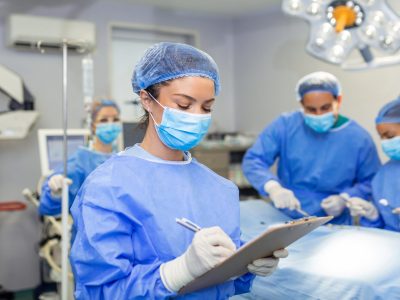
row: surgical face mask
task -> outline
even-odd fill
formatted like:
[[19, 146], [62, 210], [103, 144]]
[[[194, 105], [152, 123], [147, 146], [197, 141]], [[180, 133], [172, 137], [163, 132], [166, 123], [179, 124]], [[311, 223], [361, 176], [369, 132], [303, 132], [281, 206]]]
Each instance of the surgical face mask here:
[[122, 129], [122, 127], [120, 123], [101, 123], [96, 125], [96, 131], [95, 133], [97, 137], [102, 143], [106, 144], [110, 144], [114, 141], [116, 140]]
[[211, 114], [196, 114], [188, 113], [162, 105], [149, 93], [150, 96], [164, 109], [161, 123], [157, 124], [152, 114], [150, 114], [155, 124], [156, 131], [161, 141], [169, 148], [176, 150], [186, 151], [198, 145], [206, 134], [211, 123]]
[[388, 157], [394, 160], [400, 160], [400, 136], [398, 136], [393, 138], [385, 140], [384, 140], [381, 142], [383, 150]]
[[304, 114], [304, 119], [306, 124], [315, 131], [319, 133], [323, 133], [328, 131], [334, 126], [336, 119], [336, 118], [333, 112], [329, 112], [319, 116], [310, 114]]

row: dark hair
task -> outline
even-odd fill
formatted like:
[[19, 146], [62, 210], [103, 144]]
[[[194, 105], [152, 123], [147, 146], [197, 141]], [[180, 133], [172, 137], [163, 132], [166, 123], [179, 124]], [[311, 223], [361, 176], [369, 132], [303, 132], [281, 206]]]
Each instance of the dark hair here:
[[[158, 99], [160, 93], [160, 89], [164, 86], [168, 86], [172, 80], [167, 80], [169, 81], [164, 81], [150, 86], [145, 89], [144, 90], [150, 94], [156, 99]], [[149, 115], [148, 111], [145, 110], [145, 113], [141, 118], [138, 125], [141, 129], [146, 129], [149, 123]]]

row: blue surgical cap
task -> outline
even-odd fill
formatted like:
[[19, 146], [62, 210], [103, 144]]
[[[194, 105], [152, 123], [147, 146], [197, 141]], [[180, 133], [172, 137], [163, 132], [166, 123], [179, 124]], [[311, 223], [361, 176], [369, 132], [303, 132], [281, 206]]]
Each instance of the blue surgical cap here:
[[120, 114], [120, 110], [118, 106], [113, 100], [107, 99], [100, 99], [102, 100], [95, 101], [93, 102], [91, 115], [92, 121], [95, 121], [100, 110], [104, 107], [114, 107]]
[[376, 124], [387, 123], [400, 123], [400, 97], [390, 102], [383, 106], [381, 110], [379, 112], [377, 117], [376, 118]]
[[196, 48], [189, 45], [176, 43], [163, 42], [154, 45], [147, 50], [136, 66], [133, 73], [132, 82], [133, 91], [137, 93], [141, 90], [153, 85], [159, 83], [169, 80], [190, 76], [199, 77], [205, 77], [214, 81], [215, 90], [215, 94], [218, 95], [220, 88], [220, 80], [217, 66], [214, 60], [206, 53]]
[[316, 72], [309, 74], [300, 79], [298, 83], [296, 88], [297, 98], [298, 101], [301, 101], [306, 94], [312, 92], [328, 92], [332, 94], [335, 98], [341, 94], [341, 87], [339, 82], [337, 78], [333, 75], [329, 73], [325, 72]]

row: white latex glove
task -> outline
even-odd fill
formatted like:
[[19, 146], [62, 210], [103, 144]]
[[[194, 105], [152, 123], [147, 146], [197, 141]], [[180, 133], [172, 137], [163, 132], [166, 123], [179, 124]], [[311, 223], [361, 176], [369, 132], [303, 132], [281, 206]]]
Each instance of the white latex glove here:
[[173, 292], [178, 292], [181, 288], [194, 279], [202, 275], [214, 267], [233, 254], [236, 250], [236, 246], [228, 235], [219, 227], [212, 227], [202, 229], [195, 234], [192, 242], [184, 254], [172, 260], [161, 265], [160, 270], [161, 278], [166, 288]]
[[400, 215], [400, 207], [396, 207], [398, 208], [394, 208], [392, 211], [393, 214], [397, 214]]
[[342, 214], [343, 211], [346, 207], [346, 198], [348, 198], [344, 196], [348, 194], [342, 194], [340, 195], [332, 195], [322, 200], [321, 205], [326, 214], [332, 216], [336, 217]]
[[271, 199], [275, 206], [275, 207], [280, 208], [282, 209], [287, 208], [291, 210], [296, 210], [301, 208], [301, 206], [299, 201], [291, 190], [284, 188], [277, 182], [273, 180], [269, 180], [264, 186], [265, 191], [268, 193]]
[[[61, 197], [62, 192], [63, 182], [64, 176], [60, 174], [56, 174], [51, 177], [48, 182], [48, 185], [51, 191], [52, 196], [57, 198]], [[67, 184], [70, 185], [72, 184], [72, 180], [68, 178], [67, 179]]]
[[360, 198], [356, 197], [353, 197], [348, 200], [347, 206], [349, 207], [350, 212], [352, 216], [361, 216], [373, 221], [377, 220], [379, 216], [379, 213], [375, 206], [370, 202]]
[[250, 272], [258, 276], [262, 276], [264, 277], [272, 274], [276, 269], [280, 258], [286, 258], [288, 255], [288, 251], [285, 249], [281, 249], [273, 252], [273, 256], [271, 257], [264, 258], [255, 260], [250, 264], [247, 267], [249, 271]]

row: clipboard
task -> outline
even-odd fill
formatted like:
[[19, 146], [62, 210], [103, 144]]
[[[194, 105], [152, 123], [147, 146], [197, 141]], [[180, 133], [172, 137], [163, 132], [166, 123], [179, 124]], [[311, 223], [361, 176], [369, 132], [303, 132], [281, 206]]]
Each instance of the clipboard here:
[[288, 221], [282, 224], [275, 225], [270, 227], [257, 237], [245, 244], [232, 255], [220, 264], [196, 279], [186, 285], [179, 291], [179, 295], [193, 292], [201, 289], [220, 284], [229, 280], [232, 278], [240, 276], [248, 272], [247, 265], [257, 259], [271, 256], [274, 251], [280, 249], [285, 248], [294, 242], [318, 227], [330, 221], [334, 217], [329, 216], [325, 217], [306, 217], [301, 219]]

